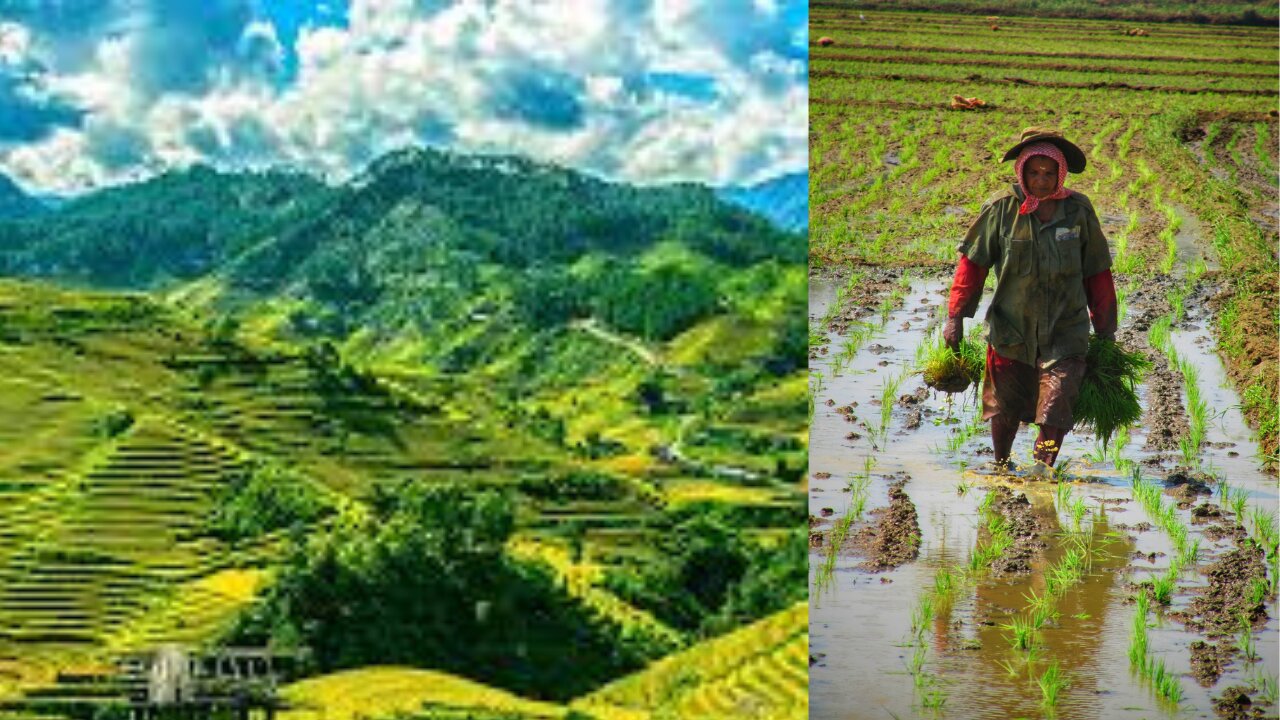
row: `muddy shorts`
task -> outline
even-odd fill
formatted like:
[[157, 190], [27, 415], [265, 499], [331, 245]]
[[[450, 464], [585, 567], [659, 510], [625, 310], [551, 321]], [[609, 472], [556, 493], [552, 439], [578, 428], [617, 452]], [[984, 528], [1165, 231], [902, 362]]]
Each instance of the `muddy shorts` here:
[[1000, 415], [1016, 421], [1069, 429], [1074, 425], [1072, 409], [1078, 396], [1086, 365], [1083, 357], [1070, 357], [1059, 361], [1047, 370], [996, 355], [989, 345], [982, 394], [984, 421]]

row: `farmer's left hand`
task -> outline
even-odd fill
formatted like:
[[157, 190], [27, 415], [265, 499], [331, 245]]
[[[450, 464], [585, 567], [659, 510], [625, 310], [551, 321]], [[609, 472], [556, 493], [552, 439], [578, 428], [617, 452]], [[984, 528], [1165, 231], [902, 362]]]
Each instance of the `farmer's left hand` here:
[[950, 317], [944, 325], [942, 335], [946, 345], [953, 350], [957, 350], [963, 336], [963, 318], [959, 317]]

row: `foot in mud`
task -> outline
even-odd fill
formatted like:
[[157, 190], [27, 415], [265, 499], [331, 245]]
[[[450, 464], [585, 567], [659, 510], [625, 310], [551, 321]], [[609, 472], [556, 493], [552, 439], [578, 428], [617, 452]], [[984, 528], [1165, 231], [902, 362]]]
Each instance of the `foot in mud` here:
[[992, 461], [984, 463], [974, 469], [979, 473], [984, 475], [1007, 476], [1011, 476], [1015, 474], [1017, 469], [1016, 463], [1010, 459], [1005, 461]]
[[1027, 480], [1049, 480], [1054, 478], [1054, 469], [1042, 461], [1037, 461], [1026, 473]]

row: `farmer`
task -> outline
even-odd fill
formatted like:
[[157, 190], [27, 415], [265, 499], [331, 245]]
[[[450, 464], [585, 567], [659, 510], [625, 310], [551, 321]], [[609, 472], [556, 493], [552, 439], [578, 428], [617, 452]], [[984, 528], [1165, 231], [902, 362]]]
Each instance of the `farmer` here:
[[988, 270], [995, 270], [995, 291], [986, 318], [988, 349], [982, 396], [984, 420], [990, 420], [995, 466], [1001, 472], [1011, 470], [1010, 453], [1021, 422], [1038, 424], [1032, 475], [1047, 477], [1073, 421], [1072, 411], [1084, 376], [1090, 323], [1098, 336], [1113, 340], [1117, 326], [1116, 300], [1109, 249], [1094, 208], [1084, 195], [1063, 187], [1068, 172], [1081, 173], [1086, 167], [1085, 154], [1057, 131], [1034, 127], [1024, 130], [1019, 141], [1005, 154], [1003, 161], [1013, 160], [1017, 183], [989, 198], [958, 248], [960, 255], [950, 294], [943, 339], [954, 350], [963, 338], [963, 318], [975, 315]]

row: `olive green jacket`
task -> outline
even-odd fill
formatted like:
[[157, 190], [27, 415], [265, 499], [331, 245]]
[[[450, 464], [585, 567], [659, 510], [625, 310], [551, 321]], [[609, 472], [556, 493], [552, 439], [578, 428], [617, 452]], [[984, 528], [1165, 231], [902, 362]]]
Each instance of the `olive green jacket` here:
[[[1069, 197], [1059, 201], [1051, 221], [1042, 224], [1033, 213], [1018, 216], [1018, 209], [1025, 196], [1016, 184], [986, 200], [978, 217], [957, 250], [978, 266], [995, 270], [995, 293], [986, 317], [987, 341], [999, 355], [1035, 366], [1049, 367], [1063, 358], [1086, 355], [1091, 325], [1083, 280], [1111, 267], [1111, 256], [1096, 213], [1087, 197], [1073, 191]], [[976, 292], [958, 316], [973, 317], [981, 295]]]

